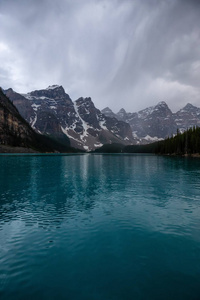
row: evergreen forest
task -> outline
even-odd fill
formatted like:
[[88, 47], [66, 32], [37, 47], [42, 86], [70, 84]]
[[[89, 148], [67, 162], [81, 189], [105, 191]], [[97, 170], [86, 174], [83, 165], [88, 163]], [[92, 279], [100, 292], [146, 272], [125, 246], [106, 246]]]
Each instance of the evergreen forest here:
[[200, 127], [193, 127], [181, 134], [178, 129], [176, 136], [169, 138], [168, 138], [163, 141], [158, 142], [155, 148], [155, 153], [158, 154], [175, 154], [179, 155], [188, 154], [193, 154], [200, 153]]

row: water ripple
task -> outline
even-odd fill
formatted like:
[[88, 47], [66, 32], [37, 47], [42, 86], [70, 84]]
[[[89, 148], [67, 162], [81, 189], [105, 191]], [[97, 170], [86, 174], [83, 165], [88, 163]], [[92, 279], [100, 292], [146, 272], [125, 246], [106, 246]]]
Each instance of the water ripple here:
[[[124, 155], [107, 156], [101, 155], [76, 156], [0, 157], [0, 281], [0, 295], [2, 299], [14, 299], [17, 294], [21, 299], [110, 299], [189, 299], [187, 295], [197, 299], [199, 294], [200, 267], [198, 263], [200, 256], [199, 218], [200, 210], [199, 161], [150, 156]], [[170, 294], [164, 292], [168, 287]]]

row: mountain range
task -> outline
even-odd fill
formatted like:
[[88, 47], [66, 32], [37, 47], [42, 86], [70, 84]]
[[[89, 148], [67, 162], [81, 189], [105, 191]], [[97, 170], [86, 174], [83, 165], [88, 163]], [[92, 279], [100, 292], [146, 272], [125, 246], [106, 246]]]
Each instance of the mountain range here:
[[138, 112], [131, 113], [127, 113], [123, 108], [116, 114], [108, 107], [102, 110], [102, 113], [110, 117], [116, 118], [125, 122], [129, 123], [131, 127], [133, 136], [137, 144], [144, 144], [164, 139], [169, 136], [170, 137], [177, 133], [177, 128], [181, 133], [190, 128], [196, 126], [200, 126], [200, 108], [198, 108], [189, 103], [186, 106], [175, 113], [172, 113], [167, 104], [163, 101], [156, 105], [142, 110]]
[[108, 107], [102, 110], [97, 109], [90, 97], [86, 98], [80, 98], [73, 102], [70, 97], [65, 91], [62, 86], [54, 85], [45, 89], [32, 91], [26, 94], [17, 93], [11, 89], [4, 90], [5, 95], [10, 99], [17, 108], [21, 115], [37, 133], [45, 135], [55, 139], [63, 144], [83, 150], [90, 151], [100, 147], [105, 144], [117, 143], [125, 145], [136, 144], [146, 144], [163, 139], [169, 136], [176, 134], [177, 129], [182, 132], [191, 127], [196, 126], [200, 126], [200, 109], [188, 103], [185, 107], [173, 114], [167, 104], [163, 101], [154, 106], [133, 113], [127, 112], [123, 108], [116, 114]]
[[80, 98], [73, 102], [67, 93], [66, 94], [62, 86], [54, 85], [46, 89], [33, 91], [27, 94], [20, 94], [15, 92], [11, 89], [5, 90], [4, 92], [17, 108], [23, 117], [37, 133], [45, 134], [60, 140], [70, 141], [71, 146], [84, 150], [93, 150], [107, 143], [119, 143], [127, 145], [134, 142], [131, 129], [129, 124], [116, 118], [111, 118], [106, 116], [98, 109], [94, 105], [91, 98]]
[[0, 88], [0, 152], [77, 152], [77, 150], [70, 147], [70, 143], [68, 140], [68, 144], [61, 143], [61, 142], [44, 135], [38, 134], [30, 125], [20, 114], [15, 106], [3, 92]]

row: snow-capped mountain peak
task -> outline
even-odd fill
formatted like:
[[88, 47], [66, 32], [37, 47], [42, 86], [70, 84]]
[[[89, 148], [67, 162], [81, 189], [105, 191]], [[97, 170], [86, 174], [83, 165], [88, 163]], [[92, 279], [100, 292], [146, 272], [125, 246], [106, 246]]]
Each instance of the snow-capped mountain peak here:
[[82, 97], [73, 102], [65, 91], [62, 86], [54, 85], [45, 89], [33, 91], [27, 94], [21, 95], [10, 91], [9, 94], [10, 99], [15, 103], [22, 115], [30, 124], [38, 132], [50, 135], [57, 139], [65, 140], [66, 138], [70, 140], [71, 146], [86, 150], [92, 150], [103, 145], [105, 143], [114, 143], [131, 144], [133, 140], [131, 129], [129, 124], [119, 121], [115, 118], [110, 118], [104, 115], [101, 111], [96, 108], [90, 97], [84, 98]]
[[182, 111], [193, 111], [199, 108], [196, 108], [198, 107], [191, 105], [193, 104], [188, 103], [184, 106], [186, 107], [183, 107]]
[[114, 118], [112, 117], [116, 118], [115, 112], [114, 114], [113, 111], [108, 107], [107, 107], [102, 110], [101, 111], [102, 113], [109, 117]]
[[62, 86], [54, 85], [42, 90], [37, 90], [23, 95], [15, 92], [11, 89], [4, 91], [17, 107], [22, 116], [26, 119], [35, 130], [41, 133], [48, 134], [58, 139], [66, 139], [70, 140], [72, 146], [82, 149], [91, 150], [101, 146], [103, 144], [113, 142], [127, 144], [137, 143], [141, 144], [163, 139], [177, 132], [177, 127], [182, 132], [188, 128], [195, 126], [200, 126], [200, 109], [189, 103], [182, 109], [176, 113], [173, 114], [165, 102], [161, 101], [154, 106], [149, 107], [138, 112], [128, 113], [122, 108], [117, 114], [113, 113], [111, 109], [107, 107], [101, 111], [96, 108], [90, 97], [84, 98], [82, 97], [73, 102]]

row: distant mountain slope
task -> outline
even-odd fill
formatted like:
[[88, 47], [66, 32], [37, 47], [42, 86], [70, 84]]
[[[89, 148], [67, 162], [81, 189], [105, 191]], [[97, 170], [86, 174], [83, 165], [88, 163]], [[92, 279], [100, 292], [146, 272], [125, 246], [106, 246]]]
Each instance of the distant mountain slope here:
[[53, 140], [49, 138], [36, 133], [31, 127], [23, 118], [19, 113], [15, 106], [13, 104], [2, 91], [0, 88], [0, 145], [18, 147], [31, 148], [35, 150], [43, 152], [66, 151], [74, 151], [70, 147]]
[[177, 128], [181, 131], [179, 132], [183, 132], [187, 130], [187, 128], [190, 128], [194, 126], [200, 126], [200, 108], [198, 108], [189, 103], [186, 106], [173, 115], [174, 117], [174, 119], [177, 125]]
[[107, 107], [101, 111], [106, 115], [111, 116], [116, 118], [125, 122], [129, 123], [131, 127], [133, 135], [138, 144], [143, 144], [156, 141], [161, 140], [176, 133], [177, 128], [182, 132], [191, 127], [200, 125], [200, 109], [190, 104], [188, 104], [182, 109], [176, 113], [172, 113], [166, 103], [162, 101], [156, 105], [134, 113], [127, 113], [123, 108], [116, 114], [113, 113], [111, 109]]
[[132, 144], [134, 141], [131, 130], [130, 125], [115, 118], [111, 118], [106, 116], [94, 106], [94, 104], [90, 98], [80, 98], [73, 102], [65, 92], [62, 86], [54, 85], [46, 89], [33, 91], [27, 94], [21, 94], [15, 93], [11, 88], [5, 91], [6, 95], [10, 98], [17, 107], [22, 115], [34, 129], [43, 134], [47, 134], [60, 140], [68, 139], [73, 147], [86, 150], [92, 150], [101, 146], [105, 143], [111, 143], [113, 142], [125, 144]]
[[112, 111], [109, 107], [107, 107], [102, 110], [101, 111], [103, 114], [109, 117], [114, 118], [112, 117], [117, 118], [117, 115], [114, 113]]

